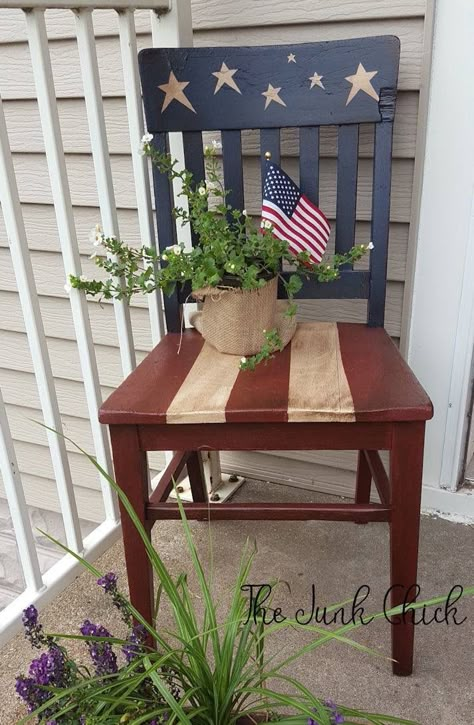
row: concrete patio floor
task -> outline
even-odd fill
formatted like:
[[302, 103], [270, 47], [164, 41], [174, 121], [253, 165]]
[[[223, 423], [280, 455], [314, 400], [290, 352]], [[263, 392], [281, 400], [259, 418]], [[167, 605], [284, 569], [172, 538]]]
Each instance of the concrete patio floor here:
[[[360, 585], [367, 584], [372, 588], [366, 604], [366, 613], [381, 611], [388, 582], [388, 528], [385, 524], [355, 525], [351, 523], [314, 522], [218, 522], [211, 525], [214, 548], [215, 585], [217, 599], [227, 599], [242, 547], [247, 537], [256, 537], [258, 553], [250, 583], [260, 583], [279, 578], [290, 585], [281, 587], [274, 600], [289, 617], [300, 607], [310, 608], [311, 584], [315, 583], [318, 604], [323, 605], [352, 598]], [[293, 665], [289, 674], [300, 679], [317, 694], [348, 706], [414, 719], [423, 725], [470, 725], [473, 721], [473, 660], [474, 600], [466, 599], [459, 604], [459, 618], [468, 617], [462, 625], [431, 624], [417, 626], [415, 672], [410, 678], [393, 677], [389, 660], [358, 652], [344, 645], [329, 643]], [[474, 532], [472, 527], [425, 516], [422, 521], [419, 581], [424, 598], [446, 593], [455, 584], [470, 585], [474, 582], [473, 569]], [[123, 631], [116, 612], [87, 571], [41, 613], [46, 631], [75, 632], [85, 618], [101, 622], [117, 635]], [[28, 644], [19, 635], [5, 647], [0, 655], [1, 725], [16, 723], [23, 713], [14, 694], [14, 677], [20, 671], [25, 671], [33, 654]], [[154, 528], [155, 542], [171, 572], [175, 574], [191, 569], [179, 522], [165, 522]], [[234, 500], [303, 501], [330, 500], [329, 497], [278, 485], [254, 481], [246, 483]], [[390, 626], [382, 620], [357, 630], [353, 638], [388, 657], [390, 650]], [[117, 571], [124, 590], [125, 580], [122, 544], [118, 542], [96, 564], [101, 571]], [[285, 633], [277, 636], [269, 648], [290, 653], [307, 638], [302, 634]], [[193, 522], [192, 527], [199, 550], [205, 558], [209, 549], [209, 528], [207, 524]]]

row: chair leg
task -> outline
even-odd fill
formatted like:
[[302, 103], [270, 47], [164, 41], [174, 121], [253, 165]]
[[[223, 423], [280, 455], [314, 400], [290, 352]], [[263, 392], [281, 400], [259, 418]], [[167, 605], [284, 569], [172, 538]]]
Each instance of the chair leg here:
[[[115, 475], [115, 480], [127, 496], [135, 511], [140, 521], [150, 536], [151, 530], [151, 525], [146, 519], [146, 504], [149, 498], [147, 461], [145, 452], [140, 450], [137, 430], [135, 426], [118, 425], [110, 427]], [[153, 581], [153, 571], [147, 555], [145, 546], [133, 523], [124, 508], [120, 504], [125, 559], [129, 586], [130, 600], [132, 604], [150, 624], [152, 624], [154, 604]]]
[[[390, 473], [392, 493], [392, 514], [390, 530], [391, 582], [391, 606], [394, 607], [415, 601], [415, 587], [417, 580], [418, 551], [425, 423], [420, 422], [394, 424], [390, 462]], [[404, 615], [398, 615], [392, 618], [392, 643], [393, 671], [395, 675], [406, 676], [411, 675], [413, 668], [414, 626], [412, 613], [408, 612]]]
[[208, 498], [202, 458], [202, 454], [198, 451], [193, 451], [190, 455], [187, 462], [187, 470], [193, 498], [193, 502], [207, 502]]
[[[370, 500], [371, 484], [372, 478], [369, 466], [363, 450], [358, 452], [358, 459], [356, 481], [356, 485], [355, 504], [368, 504]], [[361, 518], [355, 521], [360, 524], [367, 524], [367, 520]]]

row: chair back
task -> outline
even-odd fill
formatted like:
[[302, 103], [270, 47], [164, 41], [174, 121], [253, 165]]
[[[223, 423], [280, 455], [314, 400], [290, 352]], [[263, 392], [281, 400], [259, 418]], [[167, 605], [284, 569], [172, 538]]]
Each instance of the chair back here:
[[[336, 193], [332, 208], [322, 210], [335, 222], [335, 252], [344, 253], [355, 243], [360, 124], [374, 124], [373, 168], [370, 240], [373, 244], [368, 270], [347, 268], [342, 270], [340, 279], [332, 283], [305, 282], [297, 298], [339, 298], [368, 300], [367, 323], [372, 326], [383, 326], [384, 319], [390, 204], [392, 137], [399, 62], [400, 42], [394, 35], [347, 40], [272, 46], [145, 49], [138, 55], [147, 128], [157, 149], [168, 151], [170, 132], [182, 132], [185, 165], [197, 182], [205, 179], [202, 131], [221, 131], [224, 185], [231, 191], [227, 201], [235, 207], [260, 216], [260, 192], [265, 170], [265, 152], [271, 152], [273, 162], [280, 164], [280, 137], [282, 128], [295, 128], [299, 136], [299, 186], [312, 202], [319, 204], [320, 180], [320, 126], [335, 126], [337, 134]], [[154, 168], [153, 174], [158, 236], [160, 249], [177, 242], [176, 225], [172, 214], [173, 190], [167, 177]], [[258, 130], [260, 137], [260, 181], [256, 182], [256, 163], [248, 162], [249, 178], [245, 180], [245, 196], [248, 201], [244, 204], [244, 172], [242, 160], [242, 130]], [[190, 290], [178, 289], [172, 297], [164, 297], [168, 331], [180, 331], [181, 305]]]

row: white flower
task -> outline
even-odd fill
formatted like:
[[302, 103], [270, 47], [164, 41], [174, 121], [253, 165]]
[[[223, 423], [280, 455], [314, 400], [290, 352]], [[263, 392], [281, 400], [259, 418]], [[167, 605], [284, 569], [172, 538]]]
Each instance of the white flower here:
[[160, 255], [162, 256], [162, 260], [167, 261], [168, 259], [168, 255], [164, 254]]
[[97, 246], [102, 243], [103, 237], [103, 232], [102, 227], [98, 224], [90, 231], [89, 238], [90, 242], [94, 244], [94, 246]]
[[72, 289], [72, 288], [70, 284], [66, 283], [64, 286], [64, 289], [67, 294], [71, 294], [70, 293]]
[[242, 215], [246, 217], [248, 216], [248, 213], [246, 209], [243, 209], [242, 211]]
[[268, 220], [264, 220], [262, 223], [262, 227], [266, 229], [270, 229], [272, 227], [272, 223]]
[[79, 278], [80, 280], [80, 281], [84, 283], [88, 281], [88, 279], [86, 275], [82, 274], [82, 276], [81, 274]]
[[186, 276], [185, 275], [184, 271], [182, 271], [181, 274], [182, 277]]
[[148, 144], [153, 140], [153, 135], [149, 133], [145, 133], [143, 136], [141, 141], [143, 145]]
[[174, 252], [176, 255], [180, 255], [182, 252], [182, 250], [180, 246], [179, 245], [175, 245]]
[[367, 246], [367, 247], [369, 250], [373, 250], [374, 249], [374, 245], [371, 241]]
[[243, 364], [247, 362], [247, 358], [246, 357], [242, 357], [240, 361]]
[[230, 265], [230, 269], [233, 270], [235, 269], [235, 264], [233, 263], [231, 264]]
[[206, 188], [204, 186], [200, 186], [198, 190], [199, 194], [202, 196], [204, 196], [206, 193]]
[[212, 140], [212, 145], [214, 149], [222, 149], [222, 143], [218, 141], [215, 139]]
[[263, 331], [263, 334], [266, 334], [267, 330], [266, 332], [266, 329], [263, 329], [262, 333]]

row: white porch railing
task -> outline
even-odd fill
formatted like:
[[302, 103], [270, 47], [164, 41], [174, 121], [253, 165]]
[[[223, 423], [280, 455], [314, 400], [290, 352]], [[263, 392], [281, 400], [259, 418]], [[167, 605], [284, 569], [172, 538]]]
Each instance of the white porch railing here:
[[[190, 0], [175, 0], [172, 5], [166, 0], [86, 0], [0, 0], [0, 23], [3, 9], [18, 9], [24, 12], [31, 63], [62, 255], [65, 282], [70, 274], [81, 275], [81, 261], [62, 139], [45, 18], [46, 9], [65, 9], [74, 14], [76, 36], [102, 225], [106, 234], [120, 236], [93, 24], [93, 10], [101, 8], [118, 14], [119, 39], [133, 167], [133, 180], [137, 195], [138, 225], [142, 242], [152, 246], [156, 242], [147, 162], [136, 153], [144, 129], [138, 70], [134, 9], [149, 9], [150, 32], [155, 45], [192, 44]], [[30, 349], [44, 423], [53, 430], [62, 431], [58, 400], [36, 286], [1, 98], [0, 87], [0, 200], [26, 333]], [[43, 574], [40, 566], [14, 445], [3, 400], [0, 395], [0, 470], [26, 589], [0, 613], [0, 642], [10, 636], [19, 625], [21, 611], [28, 603], [48, 601], [77, 574], [79, 567], [73, 557], [65, 556]], [[101, 481], [105, 520], [83, 538], [66, 444], [63, 438], [48, 430], [47, 434], [66, 542], [71, 549], [91, 559], [104, 551], [118, 534], [119, 526], [117, 501], [108, 486]], [[70, 302], [96, 457], [108, 473], [113, 471], [107, 430], [97, 421], [97, 411], [101, 403], [101, 390], [87, 302], [83, 294], [71, 289]], [[125, 303], [115, 302], [115, 315], [123, 374], [128, 374], [135, 367], [135, 349], [129, 309]], [[157, 294], [148, 297], [151, 338], [154, 344], [159, 341], [164, 329], [161, 296]], [[221, 475], [217, 457], [213, 463], [214, 480]], [[174, 139], [174, 154], [179, 156], [179, 139]]]

